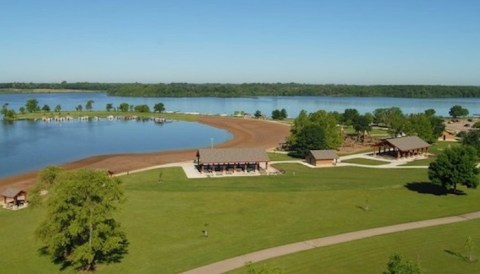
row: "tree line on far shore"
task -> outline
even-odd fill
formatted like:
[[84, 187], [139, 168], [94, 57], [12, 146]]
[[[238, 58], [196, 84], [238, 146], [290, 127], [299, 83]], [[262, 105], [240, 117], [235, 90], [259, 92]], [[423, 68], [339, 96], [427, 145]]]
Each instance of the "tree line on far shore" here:
[[153, 84], [131, 83], [94, 83], [84, 82], [68, 83], [64, 81], [60, 83], [0, 83], [0, 89], [60, 89], [106, 91], [108, 95], [123, 96], [168, 97], [234, 97], [257, 96], [359, 96], [366, 97], [370, 96], [385, 97], [424, 98], [480, 97], [480, 86], [454, 86], [432, 85], [354, 85], [316, 84], [286, 83], [250, 83], [236, 84], [214, 83], [197, 84], [187, 83], [163, 83]]

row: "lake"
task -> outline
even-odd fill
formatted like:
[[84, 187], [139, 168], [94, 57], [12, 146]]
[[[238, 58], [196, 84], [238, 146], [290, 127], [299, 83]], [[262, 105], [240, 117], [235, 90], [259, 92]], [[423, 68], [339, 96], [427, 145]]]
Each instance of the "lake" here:
[[229, 140], [232, 136], [229, 132], [198, 123], [192, 122], [175, 121], [171, 123], [158, 124], [151, 121], [133, 121], [115, 120], [83, 121], [76, 120], [67, 122], [17, 121], [12, 124], [5, 122], [0, 122], [0, 178], [38, 169], [46, 166], [64, 163], [96, 155], [121, 153], [152, 152], [157, 151], [206, 147]]
[[[216, 144], [232, 138], [228, 132], [197, 123], [182, 122], [178, 121], [170, 124], [159, 125], [151, 122], [121, 121], [95, 121], [85, 122], [75, 121], [64, 123], [48, 123], [28, 121], [18, 121], [13, 124], [0, 123], [0, 177], [4, 177], [54, 164], [59, 164], [91, 156], [105, 154], [137, 152], [149, 152], [165, 150], [183, 149], [209, 146], [212, 138]], [[361, 113], [371, 112], [377, 108], [400, 107], [404, 113], [418, 113], [430, 108], [435, 109], [438, 115], [447, 116], [450, 108], [458, 104], [469, 110], [471, 114], [479, 114], [480, 98], [460, 98], [422, 99], [379, 97], [326, 97], [316, 96], [223, 98], [209, 97], [175, 98], [128, 97], [108, 96], [104, 93], [78, 92], [79, 93], [23, 94], [12, 94], [0, 93], [0, 106], [6, 104], [17, 111], [29, 99], [38, 99], [40, 106], [47, 104], [53, 109], [57, 104], [61, 104], [63, 110], [73, 110], [79, 104], [84, 105], [89, 99], [94, 101], [93, 110], [104, 110], [107, 102], [117, 106], [123, 102], [134, 105], [147, 104], [153, 109], [154, 104], [162, 101], [168, 111], [201, 113], [206, 114], [232, 114], [236, 111], [254, 112], [258, 109], [269, 116], [274, 109], [285, 108], [290, 117], [296, 117], [303, 108], [309, 112], [320, 110], [343, 112], [347, 108], [355, 108]]]
[[85, 106], [86, 100], [94, 100], [93, 109], [98, 110], [104, 110], [107, 103], [112, 103], [115, 107], [124, 102], [135, 105], [148, 104], [152, 110], [154, 104], [160, 102], [164, 103], [166, 110], [181, 112], [196, 112], [206, 114], [225, 114], [230, 115], [237, 111], [244, 111], [248, 113], [254, 113], [257, 109], [269, 116], [274, 109], [286, 108], [289, 117], [296, 117], [303, 108], [309, 112], [320, 110], [343, 112], [347, 108], [356, 108], [360, 113], [373, 112], [376, 108], [400, 107], [404, 113], [418, 113], [430, 108], [436, 109], [437, 115], [446, 116], [453, 105], [460, 105], [469, 110], [471, 115], [480, 113], [480, 98], [432, 98], [426, 99], [379, 97], [340, 97], [306, 96], [278, 97], [270, 96], [239, 98], [200, 97], [178, 98], [144, 97], [130, 97], [108, 96], [104, 93], [79, 93], [25, 94], [0, 94], [0, 105], [8, 103], [10, 107], [17, 111], [29, 99], [38, 99], [40, 106], [47, 104], [53, 109], [59, 103], [64, 110], [73, 110], [79, 104]]

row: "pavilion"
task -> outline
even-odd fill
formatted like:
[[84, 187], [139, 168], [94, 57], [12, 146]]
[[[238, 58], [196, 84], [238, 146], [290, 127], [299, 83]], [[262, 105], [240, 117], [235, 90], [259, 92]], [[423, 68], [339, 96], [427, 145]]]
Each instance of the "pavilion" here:
[[26, 191], [19, 189], [11, 188], [7, 188], [9, 189], [4, 190], [1, 194], [3, 202], [3, 206], [4, 208], [13, 209], [19, 209], [27, 206], [27, 195]]
[[257, 172], [268, 169], [269, 159], [264, 149], [256, 148], [212, 148], [208, 149], [199, 149], [196, 154], [197, 160], [196, 160], [198, 169], [201, 173], [208, 172], [219, 172], [224, 175], [227, 174], [234, 174], [238, 172], [248, 173], [249, 172]]
[[422, 139], [417, 136], [404, 136], [406, 137], [390, 138], [384, 139], [378, 142], [373, 145], [374, 150], [373, 153], [375, 157], [378, 149], [378, 154], [391, 154], [398, 159], [400, 158], [416, 156], [417, 155], [425, 155], [427, 152], [430, 145]]

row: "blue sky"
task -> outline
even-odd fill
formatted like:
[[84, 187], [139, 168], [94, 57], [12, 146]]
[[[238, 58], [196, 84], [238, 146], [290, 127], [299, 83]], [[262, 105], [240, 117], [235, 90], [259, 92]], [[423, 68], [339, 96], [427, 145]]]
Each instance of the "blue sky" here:
[[480, 1], [456, 0], [449, 1], [433, 0], [372, 1], [366, 0], [335, 1], [267, 0], [226, 0], [116, 1], [88, 0], [76, 1], [0, 0], [0, 82], [59, 82], [65, 80], [69, 82], [83, 81], [98, 82], [189, 82], [198, 83], [211, 82], [232, 83], [255, 82], [282, 82], [352, 84], [441, 84], [480, 85]]

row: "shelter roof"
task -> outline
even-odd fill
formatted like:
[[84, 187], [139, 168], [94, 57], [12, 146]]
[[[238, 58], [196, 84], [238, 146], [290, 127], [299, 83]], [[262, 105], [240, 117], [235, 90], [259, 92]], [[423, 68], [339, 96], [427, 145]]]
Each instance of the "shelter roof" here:
[[223, 163], [246, 162], [268, 162], [269, 159], [264, 149], [256, 148], [222, 148], [218, 149], [198, 149], [197, 154], [200, 163]]
[[385, 139], [385, 141], [392, 145], [396, 147], [401, 151], [405, 151], [429, 147], [430, 145], [422, 139], [417, 136], [404, 136], [406, 137], [402, 137]]
[[310, 152], [314, 158], [314, 159], [319, 160], [333, 159], [337, 159], [338, 157], [338, 156], [335, 150], [310, 150]]
[[22, 192], [24, 192], [23, 190], [14, 188], [7, 188], [0, 194], [3, 196], [8, 198], [12, 198], [16, 196]]

